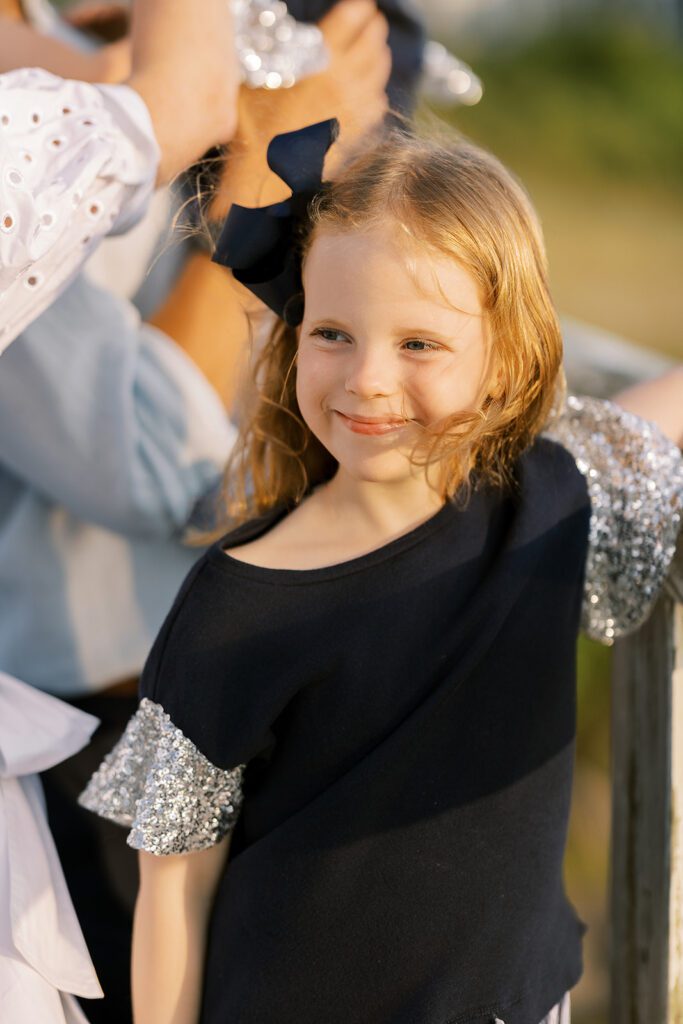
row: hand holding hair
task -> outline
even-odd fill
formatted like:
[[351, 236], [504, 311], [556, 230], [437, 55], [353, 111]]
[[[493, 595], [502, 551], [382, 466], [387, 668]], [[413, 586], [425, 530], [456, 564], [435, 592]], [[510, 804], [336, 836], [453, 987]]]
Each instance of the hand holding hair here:
[[238, 98], [238, 122], [219, 192], [211, 210], [211, 217], [223, 218], [234, 201], [248, 206], [277, 201], [286, 197], [289, 190], [268, 167], [266, 156], [268, 144], [276, 135], [297, 130], [320, 121], [335, 118], [340, 122], [340, 147], [335, 146], [331, 153], [332, 159], [338, 159], [343, 149], [381, 121], [387, 110], [386, 87], [391, 69], [391, 54], [387, 42], [388, 24], [373, 0], [340, 0], [319, 23], [329, 54], [329, 65], [324, 71], [301, 80], [290, 89], [271, 92], [241, 87]]

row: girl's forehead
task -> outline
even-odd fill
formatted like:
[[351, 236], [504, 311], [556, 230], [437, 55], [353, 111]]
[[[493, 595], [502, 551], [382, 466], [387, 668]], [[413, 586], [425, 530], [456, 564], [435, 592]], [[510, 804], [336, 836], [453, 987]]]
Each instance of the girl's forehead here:
[[404, 304], [409, 302], [477, 315], [483, 314], [481, 295], [476, 280], [458, 260], [410, 237], [398, 222], [390, 221], [385, 224], [364, 228], [343, 230], [317, 229], [304, 263], [303, 279], [307, 306], [357, 296], [361, 299]]

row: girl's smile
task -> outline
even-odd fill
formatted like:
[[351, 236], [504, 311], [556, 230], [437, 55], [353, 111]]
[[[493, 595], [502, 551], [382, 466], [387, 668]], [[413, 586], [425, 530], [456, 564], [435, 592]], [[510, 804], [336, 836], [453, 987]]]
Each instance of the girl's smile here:
[[333, 410], [343, 424], [353, 433], [370, 436], [382, 436], [395, 433], [406, 426], [408, 422], [404, 417], [373, 417], [353, 415], [337, 410]]
[[391, 483], [415, 478], [414, 449], [426, 433], [454, 414], [478, 407], [488, 358], [486, 320], [475, 279], [455, 261], [407, 240], [401, 244], [402, 230], [398, 224], [385, 224], [361, 231], [322, 232], [314, 239], [304, 265], [305, 313], [300, 331], [297, 361], [297, 396], [302, 416], [313, 433], [338, 462], [341, 472], [358, 481]]

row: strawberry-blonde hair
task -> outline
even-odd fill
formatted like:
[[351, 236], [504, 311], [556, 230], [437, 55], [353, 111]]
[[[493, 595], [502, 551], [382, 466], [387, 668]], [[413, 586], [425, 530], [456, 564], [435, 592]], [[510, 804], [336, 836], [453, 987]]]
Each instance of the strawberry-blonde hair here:
[[[486, 377], [476, 410], [457, 413], [435, 429], [427, 429], [413, 457], [428, 466], [444, 499], [466, 494], [474, 480], [504, 485], [511, 481], [513, 464], [546, 423], [561, 383], [562, 338], [548, 287], [546, 259], [539, 223], [525, 191], [497, 159], [474, 145], [455, 137], [424, 139], [394, 127], [355, 154], [311, 204], [311, 227], [300, 241], [303, 261], [317, 235], [324, 231], [362, 231], [393, 221], [416, 253], [427, 251], [451, 258], [468, 271], [478, 285], [491, 341]], [[296, 504], [312, 488], [332, 477], [337, 464], [302, 419], [296, 396], [297, 331], [279, 320], [254, 364], [255, 391], [226, 473], [227, 510], [233, 522], [261, 514], [279, 503]]]

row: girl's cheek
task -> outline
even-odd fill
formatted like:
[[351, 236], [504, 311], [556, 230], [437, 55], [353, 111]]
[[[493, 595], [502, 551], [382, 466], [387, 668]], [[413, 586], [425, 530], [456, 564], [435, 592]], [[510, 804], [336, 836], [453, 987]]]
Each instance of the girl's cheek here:
[[433, 424], [456, 413], [472, 408], [478, 393], [476, 382], [467, 379], [456, 373], [452, 374], [437, 371], [430, 367], [420, 382], [420, 386], [414, 391], [414, 403], [422, 408], [424, 421]]
[[298, 382], [304, 396], [324, 390], [333, 385], [335, 375], [333, 362], [326, 353], [321, 353], [314, 350], [300, 353], [298, 364]]
[[427, 402], [434, 401], [441, 403], [462, 386], [462, 375], [458, 372], [458, 368], [438, 360], [434, 360], [419, 367], [417, 372], [412, 375], [412, 385], [414, 390], [422, 396], [423, 400]]
[[315, 361], [306, 356], [298, 361], [296, 387], [298, 406], [307, 424], [313, 430], [313, 425], [311, 421], [320, 410], [324, 403], [327, 390], [322, 371]]

